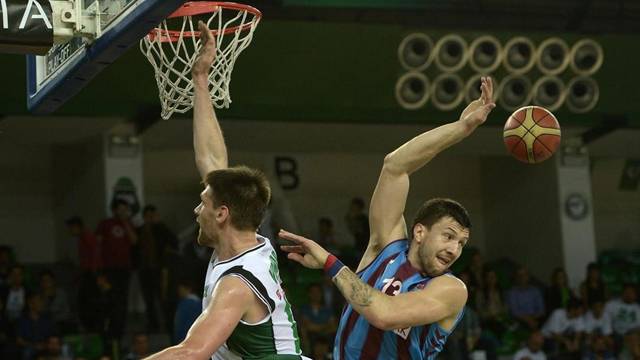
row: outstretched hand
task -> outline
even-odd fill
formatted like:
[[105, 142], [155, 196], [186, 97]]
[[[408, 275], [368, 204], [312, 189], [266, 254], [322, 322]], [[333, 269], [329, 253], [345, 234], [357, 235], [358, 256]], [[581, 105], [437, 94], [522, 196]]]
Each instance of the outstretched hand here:
[[488, 115], [491, 111], [496, 106], [493, 100], [493, 82], [491, 77], [481, 77], [481, 94], [479, 98], [471, 102], [463, 111], [460, 117], [460, 121], [462, 121], [468, 126], [470, 130], [474, 130], [478, 126], [485, 122]]
[[200, 33], [200, 37], [202, 42], [200, 50], [192, 68], [192, 74], [194, 77], [201, 76], [208, 76], [209, 70], [215, 59], [216, 55], [216, 42], [215, 38], [207, 26], [203, 21], [198, 21], [198, 26]]
[[286, 258], [295, 261], [308, 268], [315, 269], [322, 269], [329, 255], [327, 251], [314, 241], [298, 235], [282, 230], [281, 229], [278, 235], [281, 239], [288, 240], [294, 243], [294, 245], [283, 245], [279, 248], [288, 253]]

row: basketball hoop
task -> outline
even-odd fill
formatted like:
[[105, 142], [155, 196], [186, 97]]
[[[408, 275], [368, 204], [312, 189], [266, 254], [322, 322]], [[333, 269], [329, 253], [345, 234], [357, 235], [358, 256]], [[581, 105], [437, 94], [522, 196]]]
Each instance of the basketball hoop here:
[[209, 75], [209, 86], [212, 103], [218, 108], [227, 108], [231, 102], [229, 87], [233, 67], [238, 56], [250, 43], [255, 29], [261, 17], [261, 12], [252, 6], [228, 2], [187, 2], [172, 14], [140, 41], [140, 48], [155, 70], [155, 76], [159, 91], [159, 96], [162, 107], [162, 119], [168, 119], [174, 112], [184, 113], [192, 109], [194, 96], [191, 70], [201, 46], [200, 33], [197, 29], [197, 21], [202, 20], [207, 24], [216, 40], [216, 56]]

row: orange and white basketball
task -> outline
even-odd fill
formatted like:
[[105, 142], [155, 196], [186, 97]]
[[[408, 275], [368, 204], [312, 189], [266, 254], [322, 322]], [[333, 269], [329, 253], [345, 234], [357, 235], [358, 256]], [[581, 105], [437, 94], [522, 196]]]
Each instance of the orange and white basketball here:
[[527, 106], [517, 110], [509, 117], [504, 126], [503, 139], [508, 152], [514, 157], [519, 160], [526, 163], [538, 163], [550, 158], [557, 149], [560, 143], [561, 137], [561, 132], [559, 124], [556, 118], [551, 112], [544, 108], [537, 106]]

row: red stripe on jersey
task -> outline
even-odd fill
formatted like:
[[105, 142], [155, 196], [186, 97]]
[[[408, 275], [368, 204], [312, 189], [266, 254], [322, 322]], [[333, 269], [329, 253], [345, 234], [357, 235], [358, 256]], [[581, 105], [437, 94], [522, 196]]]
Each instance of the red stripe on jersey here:
[[403, 338], [399, 336], [397, 336], [397, 353], [398, 357], [396, 357], [400, 360], [411, 360], [409, 349], [411, 343], [410, 339], [410, 331], [409, 334], [406, 339]]
[[[385, 331], [373, 327], [369, 327], [369, 331], [362, 349], [361, 359], [375, 359], [380, 352], [380, 348], [383, 342], [382, 339]], [[402, 282], [417, 273], [417, 270], [412, 267], [408, 261], [406, 261], [398, 268], [393, 276], [393, 280]], [[401, 337], [397, 336], [398, 355], [398, 359], [409, 359], [409, 351], [408, 353], [409, 342], [405, 340]], [[381, 275], [382, 274], [377, 274], [376, 279]], [[403, 346], [403, 350], [399, 349]], [[406, 353], [406, 357], [402, 356]]]
[[[352, 310], [344, 330], [341, 335], [340, 347], [340, 359], [345, 359], [344, 352], [345, 354], [345, 350], [349, 336], [357, 320], [361, 316], [354, 310]], [[382, 262], [371, 276], [370, 276], [368, 282], [367, 280], [368, 285], [374, 287], [375, 283], [378, 278], [384, 271], [387, 265], [391, 260], [397, 256], [397, 254], [393, 255], [395, 256], [390, 256]], [[368, 330], [369, 334], [373, 328], [369, 325]], [[366, 347], [363, 348], [363, 352], [366, 351]]]
[[428, 333], [429, 326], [425, 325], [424, 327], [423, 325], [422, 331], [420, 337], [420, 344], [424, 344], [426, 340]]

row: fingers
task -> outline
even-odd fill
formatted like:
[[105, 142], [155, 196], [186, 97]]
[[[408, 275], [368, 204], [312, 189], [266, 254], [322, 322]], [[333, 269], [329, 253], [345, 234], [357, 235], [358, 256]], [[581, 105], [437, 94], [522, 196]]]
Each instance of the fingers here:
[[302, 246], [298, 245], [283, 245], [279, 248], [283, 251], [288, 252], [292, 253], [291, 252], [304, 254], [305, 252]]
[[485, 117], [496, 107], [496, 104], [494, 102], [490, 102], [484, 105], [483, 106], [482, 110]]
[[488, 89], [488, 85], [483, 81], [481, 85], [481, 97], [483, 104], [486, 104], [487, 102]]
[[481, 77], [481, 91], [480, 100], [481, 100], [483, 104], [487, 104], [493, 101], [493, 82], [491, 77], [487, 76], [485, 77]]
[[309, 239], [303, 237], [286, 231], [281, 229], [278, 234], [279, 237], [283, 239], [291, 241], [297, 244], [301, 244]]
[[210, 29], [208, 27], [202, 20], [198, 21], [198, 27], [200, 32], [200, 36], [203, 42], [203, 46], [207, 45], [208, 44], [215, 44], [215, 39], [211, 33]]
[[303, 265], [304, 265], [303, 259], [304, 259], [302, 255], [295, 253], [289, 253], [287, 256], [288, 259], [295, 261]]

